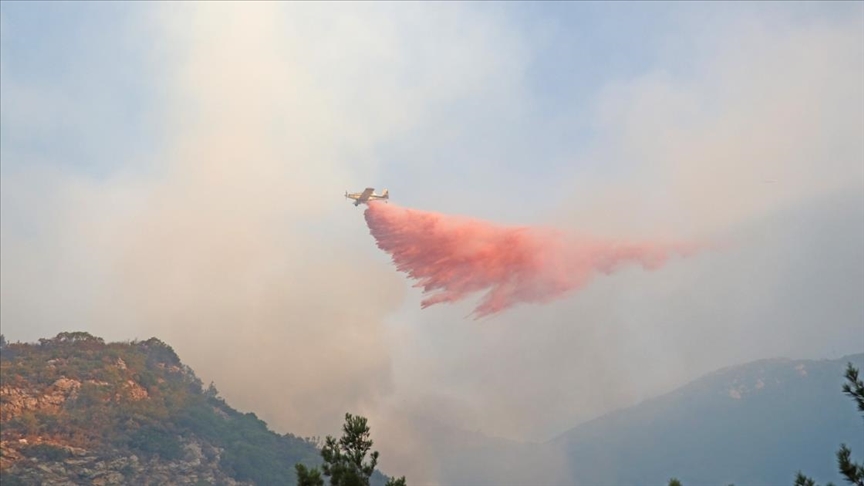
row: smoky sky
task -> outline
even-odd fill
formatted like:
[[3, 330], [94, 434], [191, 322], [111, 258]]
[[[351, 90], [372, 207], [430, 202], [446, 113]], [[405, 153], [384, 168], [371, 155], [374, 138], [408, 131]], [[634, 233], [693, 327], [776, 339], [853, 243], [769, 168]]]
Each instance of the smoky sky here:
[[[649, 8], [655, 27], [638, 43], [632, 28], [590, 48], [592, 15], [625, 25], [621, 12], [550, 6], [547, 12], [521, 6], [338, 4], [202, 4], [150, 6], [122, 29], [80, 32], [73, 43], [31, 29], [32, 11], [4, 4], [2, 11], [2, 125], [0, 315], [7, 339], [32, 340], [74, 328], [114, 340], [160, 337], [234, 406], [259, 415], [278, 430], [307, 435], [335, 434], [345, 411], [369, 415], [384, 469], [422, 485], [437, 481], [439, 441], [455, 440], [429, 431], [428, 423], [515, 440], [545, 441], [577, 423], [655, 395], [722, 366], [768, 357], [829, 358], [860, 351], [864, 345], [864, 30], [860, 5], [803, 12], [797, 6], [740, 7], [715, 16], [694, 7]], [[546, 226], [625, 241], [722, 239], [723, 249], [672, 260], [650, 272], [630, 266], [546, 305], [522, 305], [477, 322], [467, 319], [479, 297], [420, 310], [421, 294], [375, 245], [362, 216], [340, 194], [368, 186], [390, 189], [393, 203], [423, 211], [466, 215], [500, 226]], [[631, 64], [598, 64], [593, 49], [611, 59], [635, 59]], [[86, 25], [88, 15], [44, 15]], [[98, 20], [117, 15], [108, 9], [93, 13]], [[579, 60], [570, 71], [556, 58]], [[553, 84], [551, 72], [571, 83]], [[26, 56], [33, 45], [43, 56]]]

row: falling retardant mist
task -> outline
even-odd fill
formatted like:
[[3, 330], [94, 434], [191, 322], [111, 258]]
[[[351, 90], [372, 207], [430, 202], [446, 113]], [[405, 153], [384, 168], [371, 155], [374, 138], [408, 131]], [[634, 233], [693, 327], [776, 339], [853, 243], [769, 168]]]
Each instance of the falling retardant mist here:
[[687, 256], [698, 249], [699, 245], [687, 243], [639, 242], [615, 241], [573, 236], [553, 229], [502, 226], [476, 219], [404, 208], [391, 204], [369, 203], [364, 215], [371, 233], [379, 248], [390, 254], [397, 269], [417, 281], [414, 286], [422, 289], [426, 297], [421, 304], [423, 308], [440, 303], [453, 303], [478, 292], [486, 292], [472, 314], [478, 318], [498, 313], [520, 303], [546, 303], [583, 288], [598, 274], [610, 274], [629, 264], [637, 264], [648, 270], [660, 268], [673, 256]]

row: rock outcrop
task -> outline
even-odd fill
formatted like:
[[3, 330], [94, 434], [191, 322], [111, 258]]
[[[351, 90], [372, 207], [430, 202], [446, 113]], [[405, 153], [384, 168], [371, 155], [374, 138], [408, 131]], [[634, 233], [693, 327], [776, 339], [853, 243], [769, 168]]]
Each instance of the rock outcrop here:
[[212, 485], [295, 484], [294, 464], [301, 462], [311, 466], [320, 463], [320, 454], [312, 442], [292, 436], [276, 434], [253, 414], [243, 414], [226, 405], [213, 386], [205, 392], [200, 381], [167, 344], [155, 339], [123, 343], [107, 343], [86, 333], [78, 332], [40, 340], [38, 344], [17, 343], [0, 345], [0, 482], [3, 486], [26, 485]]
[[40, 484], [44, 486], [59, 486], [89, 484], [97, 486], [134, 484], [175, 485], [218, 484], [228, 486], [248, 485], [253, 483], [237, 481], [220, 469], [220, 455], [222, 451], [195, 439], [183, 441], [184, 453], [182, 459], [167, 461], [159, 458], [143, 459], [134, 454], [114, 457], [107, 451], [92, 451], [51, 442], [32, 443], [28, 441], [0, 442], [1, 459], [9, 462], [4, 469], [5, 476], [24, 484]]

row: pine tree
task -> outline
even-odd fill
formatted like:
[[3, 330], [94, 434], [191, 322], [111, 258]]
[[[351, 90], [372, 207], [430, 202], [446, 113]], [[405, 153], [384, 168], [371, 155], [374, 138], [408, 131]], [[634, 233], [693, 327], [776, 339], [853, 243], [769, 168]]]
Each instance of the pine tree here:
[[[840, 448], [836, 454], [839, 471], [847, 482], [855, 486], [864, 486], [864, 466], [851, 460], [851, 451], [846, 444], [841, 444]], [[859, 412], [864, 413], [864, 384], [859, 377], [859, 371], [848, 362], [845, 374], [846, 382], [842, 388], [843, 392], [848, 395], [856, 402]], [[795, 486], [818, 486], [814, 480], [804, 475], [799, 471], [796, 477]], [[830, 482], [827, 486], [833, 486]]]
[[[864, 465], [851, 461], [851, 451], [845, 444], [841, 444], [841, 448], [837, 453], [838, 466], [841, 473], [848, 482], [856, 486], [864, 486]], [[848, 395], [856, 402], [859, 412], [864, 413], [864, 383], [859, 377], [859, 371], [848, 363], [845, 375], [847, 383], [843, 385], [843, 392]]]
[[297, 486], [324, 486], [324, 482], [319, 470], [317, 468], [307, 469], [305, 465], [299, 463], [294, 466], [297, 474]]
[[366, 456], [369, 452], [373, 443], [370, 437], [370, 433], [366, 418], [357, 416], [357, 418], [346, 412], [343, 435], [338, 442], [332, 436], [328, 436], [321, 453], [324, 460], [323, 473], [330, 478], [331, 486], [368, 486], [370, 477], [377, 463], [379, 454], [376, 450], [371, 453], [369, 462], [365, 462]]
[[[342, 436], [338, 441], [331, 436], [327, 436], [324, 446], [321, 451], [324, 462], [322, 466], [323, 474], [330, 478], [330, 486], [369, 486], [371, 477], [377, 464], [379, 455], [378, 451], [369, 452], [373, 444], [366, 418], [346, 413]], [[317, 468], [308, 469], [301, 464], [296, 464], [296, 468], [299, 486], [324, 486], [323, 478]], [[397, 479], [391, 477], [384, 486], [406, 486], [406, 479], [402, 477]], [[369, 461], [365, 460], [368, 453]]]

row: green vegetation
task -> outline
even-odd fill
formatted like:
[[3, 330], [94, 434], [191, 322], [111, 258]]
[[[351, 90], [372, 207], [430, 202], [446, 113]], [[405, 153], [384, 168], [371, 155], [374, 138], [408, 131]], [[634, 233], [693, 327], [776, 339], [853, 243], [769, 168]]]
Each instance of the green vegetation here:
[[26, 482], [17, 475], [2, 471], [0, 474], [0, 483], [4, 486], [28, 486], [27, 482]]
[[309, 469], [304, 465], [300, 463], [295, 465], [297, 476], [297, 482], [298, 486], [324, 486], [324, 481], [319, 470], [316, 468]]
[[[370, 430], [366, 418], [346, 413], [342, 436], [338, 441], [331, 436], [327, 436], [321, 455], [324, 461], [322, 467], [324, 475], [330, 478], [330, 486], [369, 486], [371, 477], [377, 464], [379, 455], [378, 451], [373, 451], [367, 463], [365, 458], [371, 449], [373, 442], [370, 437]], [[309, 469], [301, 463], [295, 466], [299, 486], [324, 486], [324, 482], [320, 472], [315, 468]], [[389, 478], [385, 486], [406, 486], [406, 481], [404, 476], [398, 479]]]
[[126, 442], [130, 449], [140, 453], [146, 458], [156, 455], [168, 460], [182, 459], [183, 453], [183, 447], [178, 437], [166, 428], [156, 425], [147, 425], [135, 431]]
[[64, 448], [49, 444], [35, 444], [22, 450], [23, 455], [45, 461], [59, 461], [68, 458], [71, 454]]
[[[854, 462], [851, 458], [851, 451], [846, 444], [842, 444], [836, 455], [839, 470], [846, 481], [855, 486], [864, 486], [864, 465]], [[847, 382], [843, 386], [842, 391], [851, 397], [856, 404], [859, 412], [864, 413], [864, 384], [859, 377], [859, 370], [854, 367], [849, 363], [846, 370], [845, 375]], [[795, 486], [817, 486], [814, 480], [804, 475], [799, 471], [796, 476]], [[833, 486], [830, 482], [827, 486]]]
[[[58, 394], [66, 398], [58, 406], [37, 411], [27, 410], [4, 421], [0, 430], [0, 439], [16, 441], [20, 438], [37, 437], [42, 441], [83, 448], [110, 456], [135, 454], [142, 458], [183, 459], [188, 453], [186, 445], [191, 437], [208, 445], [203, 452], [221, 449], [218, 460], [219, 468], [233, 478], [258, 484], [294, 484], [296, 480], [294, 465], [300, 463], [315, 466], [322, 462], [314, 442], [290, 434], [280, 435], [268, 429], [266, 424], [251, 413], [243, 414], [228, 406], [212, 384], [205, 390], [193, 371], [182, 363], [172, 347], [157, 339], [119, 343], [105, 343], [102, 339], [83, 332], [61, 333], [50, 339], [40, 339], [38, 344], [0, 342], [0, 385], [26, 390], [35, 395]], [[40, 443], [23, 449], [27, 455], [46, 460], [64, 460], [68, 454], [65, 448]], [[14, 484], [14, 476], [4, 472], [3, 484]], [[207, 460], [216, 460], [216, 453], [211, 453]], [[377, 482], [383, 484], [384, 478], [378, 475]], [[4, 395], [4, 405], [11, 398]]]

